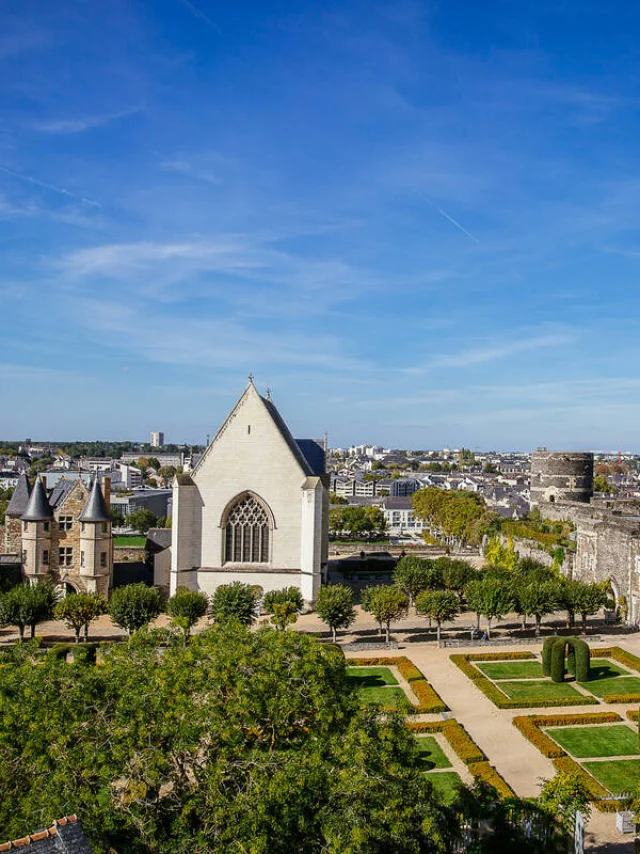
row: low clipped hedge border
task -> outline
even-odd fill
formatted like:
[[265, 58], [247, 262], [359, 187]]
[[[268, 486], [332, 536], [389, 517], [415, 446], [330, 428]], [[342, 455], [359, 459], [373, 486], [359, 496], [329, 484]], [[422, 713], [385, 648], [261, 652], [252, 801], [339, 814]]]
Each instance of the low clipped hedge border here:
[[618, 646], [599, 648], [593, 649], [591, 652], [593, 658], [609, 657], [623, 664], [640, 673], [640, 657], [634, 655]]
[[640, 714], [639, 710], [637, 709], [633, 709], [631, 710], [627, 710], [626, 715], [626, 716], [629, 720], [637, 722], [639, 720]]
[[412, 705], [409, 711], [410, 714], [433, 714], [448, 711], [447, 706], [419, 669], [415, 666], [411, 660], [405, 656], [397, 657], [379, 657], [346, 659], [348, 666], [393, 666], [397, 667], [402, 676], [409, 684], [418, 701], [418, 705]]
[[423, 722], [413, 722], [406, 724], [413, 733], [429, 733], [438, 732], [442, 733], [453, 750], [462, 762], [468, 767], [469, 771], [476, 780], [484, 782], [493, 787], [501, 798], [508, 798], [515, 797], [515, 793], [495, 768], [491, 765], [482, 751], [469, 735], [461, 724], [454, 720]]
[[542, 699], [512, 699], [503, 694], [497, 686], [476, 667], [470, 662], [475, 661], [492, 661], [536, 658], [532, 653], [492, 653], [487, 655], [477, 654], [455, 654], [450, 656], [451, 661], [459, 668], [493, 704], [502, 709], [544, 708], [572, 706], [595, 705], [599, 702], [596, 698], [583, 696], [572, 698], [554, 699], [550, 698]]
[[486, 757], [482, 751], [469, 735], [461, 724], [454, 720], [423, 722], [412, 722], [407, 724], [408, 728], [414, 733], [427, 733], [438, 732], [442, 733], [456, 754], [465, 765], [485, 761]]
[[542, 731], [542, 727], [583, 725], [619, 722], [623, 720], [621, 716], [614, 712], [604, 712], [600, 713], [588, 713], [580, 715], [550, 715], [546, 716], [534, 715], [513, 717], [512, 724], [547, 758], [554, 759], [568, 756], [565, 750], [561, 747], [550, 737]]
[[[521, 716], [513, 718], [513, 723], [526, 738], [544, 755], [552, 760], [556, 770], [578, 776], [584, 785], [594, 806], [601, 812], [615, 812], [628, 806], [628, 801], [620, 799], [610, 799], [608, 790], [603, 786], [587, 771], [541, 730], [541, 727], [583, 725], [602, 723], [614, 723], [623, 721], [622, 717], [614, 712], [604, 712], [576, 715]], [[637, 720], [638, 712], [634, 712]]]

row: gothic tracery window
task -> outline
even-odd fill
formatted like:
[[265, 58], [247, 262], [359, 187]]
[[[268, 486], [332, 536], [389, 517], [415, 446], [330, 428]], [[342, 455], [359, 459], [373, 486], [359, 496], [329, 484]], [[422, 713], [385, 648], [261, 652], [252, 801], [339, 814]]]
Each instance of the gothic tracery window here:
[[233, 506], [228, 514], [225, 526], [225, 562], [250, 563], [265, 563], [269, 561], [269, 535], [270, 527], [268, 514], [263, 506], [251, 495], [245, 495]]

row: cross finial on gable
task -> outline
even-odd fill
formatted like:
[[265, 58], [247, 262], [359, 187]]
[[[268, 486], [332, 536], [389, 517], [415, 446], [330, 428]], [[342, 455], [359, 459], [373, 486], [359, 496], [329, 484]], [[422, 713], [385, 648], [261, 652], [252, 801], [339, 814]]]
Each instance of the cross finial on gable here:
[[255, 383], [254, 382], [254, 377], [253, 373], [250, 373], [248, 376], [248, 378], [251, 384]]
[[267, 386], [266, 395], [267, 400], [271, 400], [271, 388]]

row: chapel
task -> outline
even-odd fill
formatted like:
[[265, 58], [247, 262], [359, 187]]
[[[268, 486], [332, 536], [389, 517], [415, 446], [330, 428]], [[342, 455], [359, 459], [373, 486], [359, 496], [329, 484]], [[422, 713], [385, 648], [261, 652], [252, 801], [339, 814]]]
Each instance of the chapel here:
[[324, 449], [315, 440], [295, 440], [269, 395], [260, 396], [251, 376], [247, 387], [192, 472], [177, 475], [174, 482], [173, 499], [170, 594], [181, 586], [211, 594], [220, 585], [238, 581], [261, 587], [264, 592], [294, 586], [299, 588], [305, 601], [313, 602], [326, 573], [328, 550], [328, 525], [329, 501]]

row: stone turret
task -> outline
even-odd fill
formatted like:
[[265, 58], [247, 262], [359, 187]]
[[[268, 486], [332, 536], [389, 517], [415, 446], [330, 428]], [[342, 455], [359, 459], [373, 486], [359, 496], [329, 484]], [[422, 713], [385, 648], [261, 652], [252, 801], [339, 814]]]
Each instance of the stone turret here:
[[532, 507], [539, 507], [548, 504], [568, 502], [589, 503], [593, 494], [594, 454], [587, 452], [548, 451], [544, 448], [531, 453], [530, 503]]
[[25, 510], [21, 517], [22, 527], [22, 550], [23, 570], [27, 578], [33, 583], [42, 580], [48, 576], [51, 552], [51, 527], [53, 519], [53, 511], [49, 503], [43, 480], [37, 478]]
[[21, 518], [26, 510], [31, 493], [31, 487], [26, 474], [21, 474], [5, 513], [4, 553], [20, 554], [22, 550], [21, 540], [22, 532]]
[[110, 482], [108, 478], [103, 479], [104, 494], [97, 477], [93, 483], [88, 497], [79, 519], [81, 527], [80, 536], [80, 568], [79, 572], [87, 591], [100, 593], [106, 597], [108, 595], [113, 566], [113, 558], [111, 528], [111, 517], [108, 502], [110, 490]]

